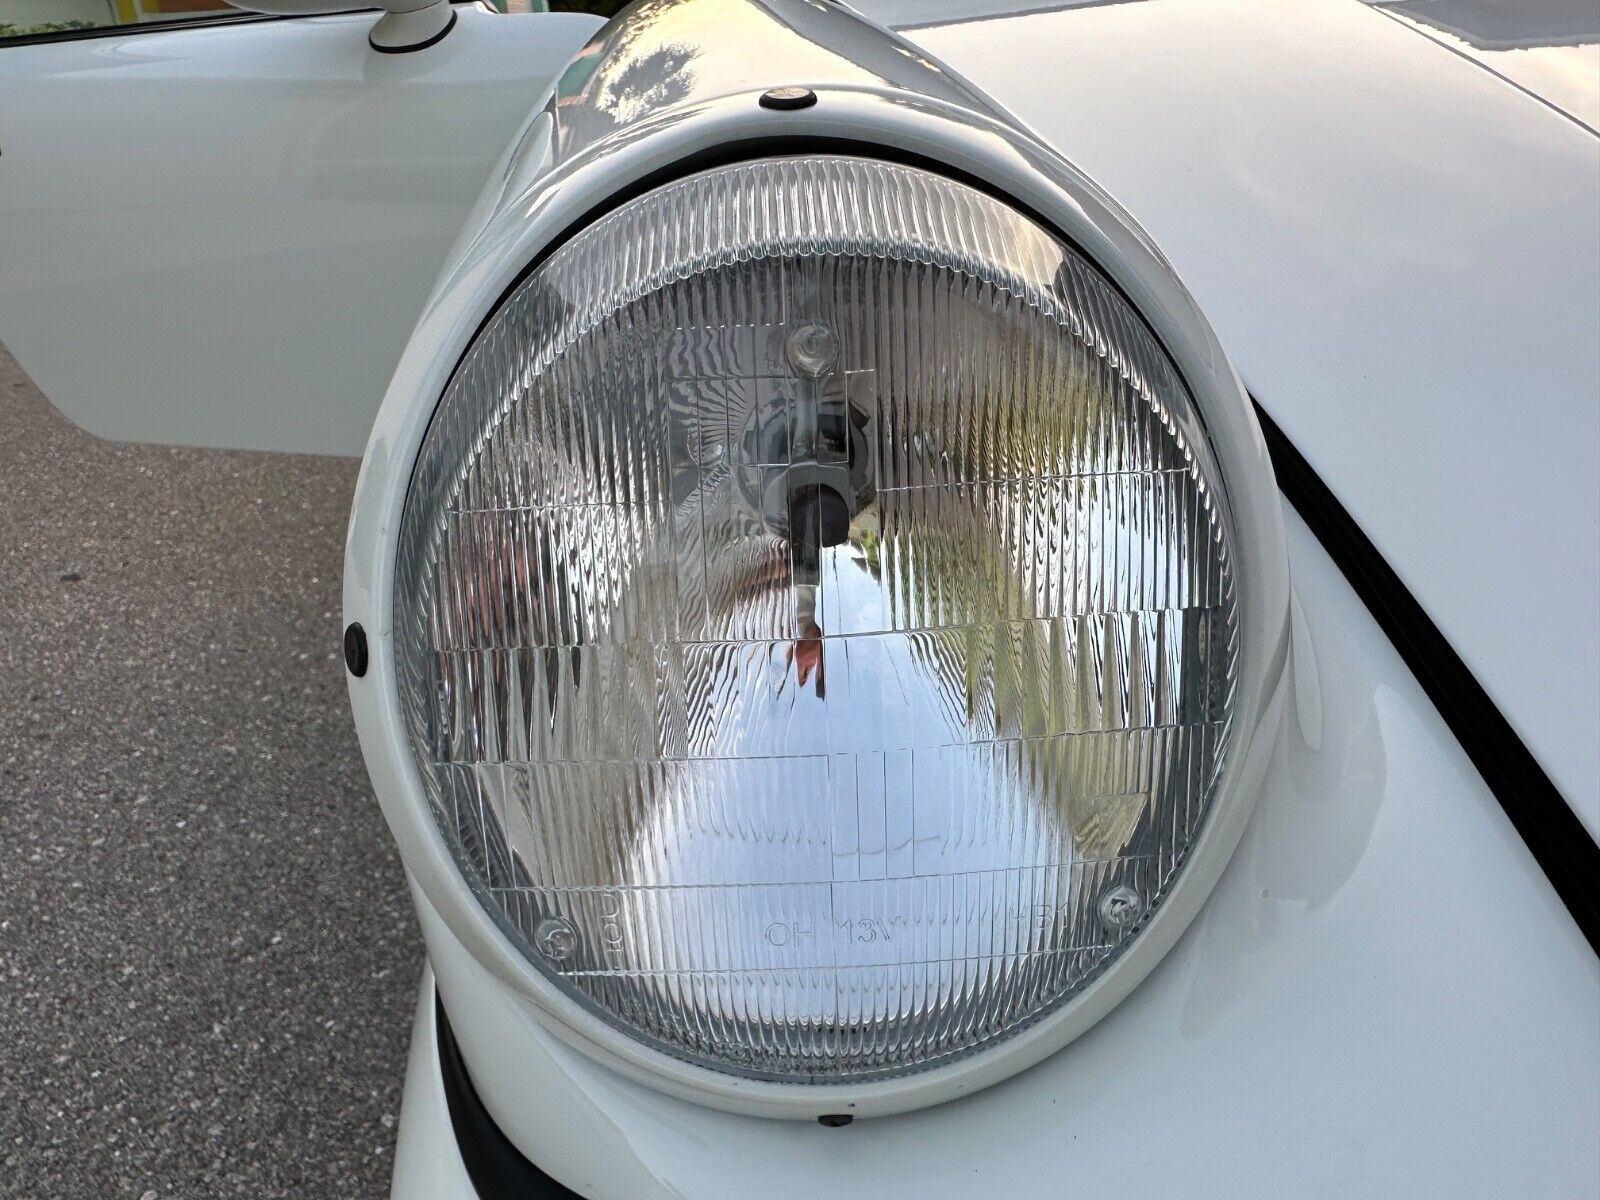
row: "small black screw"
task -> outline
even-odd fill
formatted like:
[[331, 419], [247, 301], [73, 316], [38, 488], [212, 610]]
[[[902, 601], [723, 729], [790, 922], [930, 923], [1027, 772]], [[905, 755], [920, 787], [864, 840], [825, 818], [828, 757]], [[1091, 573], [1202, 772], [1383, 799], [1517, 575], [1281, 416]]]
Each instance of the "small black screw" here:
[[787, 86], [768, 90], [760, 97], [759, 104], [764, 108], [782, 111], [789, 111], [807, 108], [817, 103], [817, 96], [811, 89], [799, 86]]
[[368, 665], [368, 647], [365, 633], [360, 623], [350, 623], [344, 632], [343, 643], [344, 656], [348, 669], [353, 676], [359, 678], [365, 675]]
[[829, 1128], [839, 1128], [853, 1123], [854, 1117], [848, 1114], [830, 1114], [817, 1117], [819, 1124]]

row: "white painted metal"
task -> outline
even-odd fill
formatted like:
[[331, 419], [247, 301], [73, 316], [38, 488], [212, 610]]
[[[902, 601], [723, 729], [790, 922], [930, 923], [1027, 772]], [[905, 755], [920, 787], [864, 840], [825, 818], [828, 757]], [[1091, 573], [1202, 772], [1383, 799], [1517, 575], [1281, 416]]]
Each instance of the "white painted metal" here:
[[91, 431], [112, 438], [231, 447], [359, 454], [385, 386], [451, 243], [509, 139], [599, 21], [578, 14], [506, 16], [462, 5], [456, 30], [436, 47], [408, 55], [377, 55], [366, 43], [371, 14], [160, 30], [28, 46], [0, 46], [0, 338], [58, 408]]
[[[1109, 1195], [1125, 1199], [1226, 1195], [1232, 1200], [1367, 1196], [1566, 1200], [1600, 1193], [1600, 965], [1433, 706], [1315, 540], [1291, 517], [1288, 542], [1297, 591], [1296, 680], [1320, 693], [1281, 737], [1255, 817], [1201, 916], [1138, 990], [1087, 1034], [1041, 1065], [980, 1095], [919, 1113], [832, 1129], [734, 1116], [637, 1087], [549, 1035], [526, 1000], [479, 964], [424, 902], [418, 902], [445, 1002], [482, 1099], [504, 1131], [533, 1161], [590, 1200], [762, 1197], [777, 1200]], [[400, 1164], [452, 1162], [454, 1139], [437, 1092], [408, 1090]], [[470, 1191], [428, 1191], [400, 1177], [396, 1195], [467, 1200]]]
[[435, 983], [431, 967], [425, 967], [418, 991], [418, 1001], [411, 1034], [393, 1174], [392, 1200], [479, 1200], [462, 1163], [445, 1102], [435, 1020]]
[[[1279, 509], [1271, 471], [1248, 401], [1199, 312], [1139, 230], [1067, 164], [991, 118], [963, 92], [853, 18], [826, 10], [851, 58], [806, 42], [788, 22], [818, 20], [807, 0], [763, 0], [763, 4], [700, 5], [721, 23], [699, 43], [690, 32], [710, 25], [612, 26], [608, 34], [625, 52], [601, 59], [584, 97], [552, 100], [556, 150], [545, 175], [525, 193], [509, 195], [444, 276], [397, 369], [378, 416], [356, 491], [347, 546], [344, 614], [368, 630], [372, 658], [367, 676], [350, 681], [351, 706], [374, 787], [420, 893], [498, 978], [531, 999], [549, 1030], [614, 1068], [674, 1095], [740, 1112], [808, 1120], [828, 1111], [880, 1116], [945, 1101], [990, 1085], [1045, 1057], [1091, 1026], [1135, 986], [1196, 913], [1243, 829], [1277, 730], [1287, 649], [1287, 584]], [[416, 455], [443, 388], [477, 329], [521, 269], [601, 198], [701, 151], [778, 133], [888, 144], [988, 182], [1061, 230], [1124, 289], [1155, 330], [1190, 386], [1215, 451], [1235, 514], [1234, 565], [1239, 583], [1239, 674], [1234, 696], [1234, 746], [1218, 786], [1218, 801], [1176, 884], [1132, 946], [1071, 1001], [1042, 1020], [979, 1054], [910, 1076], [820, 1088], [741, 1078], [689, 1064], [626, 1036], [556, 987], [506, 937], [462, 878], [425, 798], [397, 702], [392, 624], [396, 537]], [[757, 104], [762, 89], [746, 90], [748, 57], [808, 49], [819, 103], [797, 112], [773, 112]], [[644, 119], [611, 74], [635, 88], [654, 41], [673, 47], [680, 104]], [[522, 144], [544, 160], [535, 120]], [[507, 177], [521, 178], [518, 151], [507, 160]]]
[[[1207, 315], [1248, 386], [1372, 538], [1596, 836], [1600, 836], [1600, 264], [1600, 139], [1482, 67], [1355, 0], [1216, 0], [1198, 5], [1171, 0], [1079, 7], [962, 24], [968, 0], [927, 0], [906, 35], [1016, 115], [1112, 193], [1155, 238]], [[855, 0], [870, 15], [881, 0]]]

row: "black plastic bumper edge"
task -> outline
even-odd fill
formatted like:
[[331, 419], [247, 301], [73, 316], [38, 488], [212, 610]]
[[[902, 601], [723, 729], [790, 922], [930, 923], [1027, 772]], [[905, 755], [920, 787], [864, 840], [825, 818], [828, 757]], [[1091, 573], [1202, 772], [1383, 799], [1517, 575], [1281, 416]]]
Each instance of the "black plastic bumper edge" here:
[[1325, 549], [1404, 660], [1492, 792], [1592, 948], [1600, 955], [1600, 849], [1563, 796], [1427, 613], [1301, 453], [1257, 402], [1256, 411], [1282, 492]]
[[438, 1044], [443, 1087], [451, 1123], [463, 1165], [480, 1200], [584, 1200], [579, 1194], [565, 1187], [530, 1162], [504, 1134], [484, 1106], [469, 1077], [454, 1034], [436, 988], [435, 995], [436, 1040]]

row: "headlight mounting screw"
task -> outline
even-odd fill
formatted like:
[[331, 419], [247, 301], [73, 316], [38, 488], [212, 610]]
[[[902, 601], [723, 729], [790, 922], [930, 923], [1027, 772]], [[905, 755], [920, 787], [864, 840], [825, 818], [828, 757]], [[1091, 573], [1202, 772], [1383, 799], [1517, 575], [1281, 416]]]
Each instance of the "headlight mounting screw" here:
[[561, 916], [550, 916], [540, 920], [535, 927], [534, 940], [541, 953], [550, 961], [560, 962], [570, 958], [577, 948], [578, 934], [572, 922]]
[[780, 111], [791, 111], [807, 108], [817, 103], [817, 96], [811, 89], [800, 86], [785, 86], [767, 90], [760, 98], [759, 103], [764, 108]]
[[1146, 905], [1139, 893], [1129, 886], [1123, 885], [1109, 890], [1099, 899], [1098, 910], [1101, 921], [1110, 932], [1120, 935], [1135, 925], [1143, 914]]

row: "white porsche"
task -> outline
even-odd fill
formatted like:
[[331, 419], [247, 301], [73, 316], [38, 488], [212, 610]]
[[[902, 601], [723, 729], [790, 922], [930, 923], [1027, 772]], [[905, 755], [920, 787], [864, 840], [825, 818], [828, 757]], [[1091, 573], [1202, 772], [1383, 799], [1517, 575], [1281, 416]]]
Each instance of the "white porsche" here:
[[165, 0], [18, 0], [0, 7], [0, 338], [60, 410], [106, 438], [365, 456], [348, 532], [342, 633], [352, 710], [376, 795], [401, 850], [427, 947], [392, 1185], [400, 1200], [1283, 1196], [1596, 1197], [1600, 1191], [1600, 10], [1594, 0], [639, 0], [612, 18], [411, 0], [343, 14], [344, 0], [249, 0], [250, 15]]

